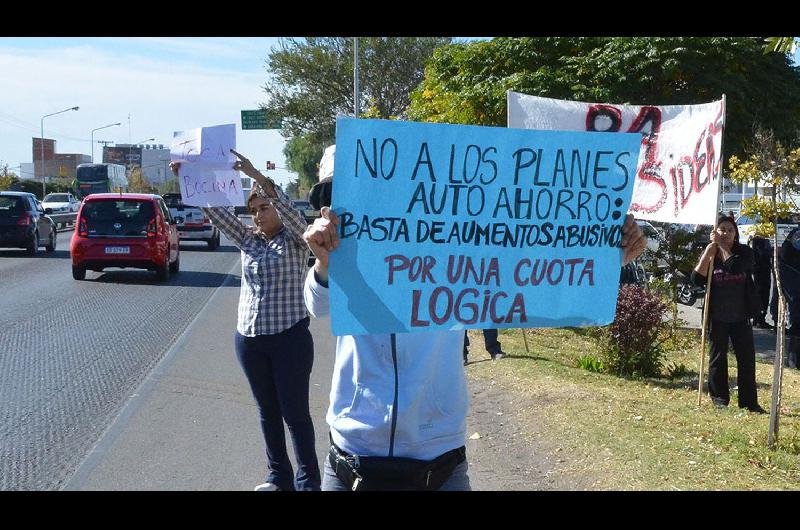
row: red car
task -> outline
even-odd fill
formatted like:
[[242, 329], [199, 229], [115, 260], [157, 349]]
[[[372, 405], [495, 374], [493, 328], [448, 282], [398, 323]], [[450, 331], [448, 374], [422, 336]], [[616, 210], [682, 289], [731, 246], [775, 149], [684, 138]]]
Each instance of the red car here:
[[179, 271], [179, 238], [176, 224], [160, 195], [121, 193], [98, 193], [85, 198], [78, 213], [70, 246], [73, 277], [77, 280], [84, 280], [87, 268], [99, 272], [108, 267], [135, 268], [154, 270], [160, 280], [167, 280], [171, 274]]

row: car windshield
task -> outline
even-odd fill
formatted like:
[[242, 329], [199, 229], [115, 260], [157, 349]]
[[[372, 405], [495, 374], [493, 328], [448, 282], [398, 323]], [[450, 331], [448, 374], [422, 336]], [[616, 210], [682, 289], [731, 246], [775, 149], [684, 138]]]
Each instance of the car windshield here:
[[[760, 217], [754, 217], [740, 216], [737, 220], [737, 225], [741, 226], [744, 225], [752, 225], [760, 222]], [[797, 224], [792, 218], [781, 218], [776, 221], [780, 224]]]
[[44, 198], [43, 202], [68, 202], [68, 194], [49, 194]]
[[86, 221], [89, 236], [146, 236], [148, 223], [154, 218], [154, 210], [151, 201], [121, 200], [98, 200], [85, 203], [82, 215], [82, 219]]
[[25, 207], [21, 197], [11, 196], [0, 196], [0, 217], [17, 217], [25, 211]]

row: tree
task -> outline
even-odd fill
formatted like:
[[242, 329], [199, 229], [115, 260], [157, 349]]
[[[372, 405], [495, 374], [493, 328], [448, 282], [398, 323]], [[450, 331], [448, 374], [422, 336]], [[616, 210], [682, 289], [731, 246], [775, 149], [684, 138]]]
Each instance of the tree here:
[[128, 191], [136, 193], [149, 193], [152, 191], [152, 187], [140, 168], [137, 167], [132, 170], [130, 175], [128, 178]]
[[[264, 87], [269, 101], [261, 106], [272, 116], [282, 118], [282, 132], [285, 137], [307, 136], [307, 141], [326, 146], [335, 142], [335, 118], [340, 115], [352, 115], [354, 111], [354, 82], [353, 39], [342, 37], [308, 37], [301, 39], [282, 39], [278, 50], [271, 52], [267, 62], [272, 75]], [[368, 108], [370, 117], [385, 119], [404, 116], [409, 103], [409, 95], [422, 79], [424, 66], [436, 48], [451, 42], [450, 38], [428, 37], [360, 37], [360, 111]]]
[[725, 141], [725, 156], [741, 154], [755, 124], [772, 128], [780, 140], [789, 141], [800, 124], [800, 69], [791, 65], [788, 56], [776, 54], [763, 55], [761, 39], [724, 37], [604, 37], [576, 38], [558, 37], [532, 38], [501, 38], [485, 41], [450, 45], [437, 50], [425, 70], [425, 79], [413, 93], [409, 116], [413, 120], [499, 126], [506, 125], [506, 91], [510, 89], [528, 94], [563, 99], [617, 103], [671, 105], [709, 102], [727, 96]]
[[768, 444], [773, 449], [777, 444], [783, 365], [785, 355], [785, 344], [784, 335], [785, 327], [786, 303], [780, 279], [784, 273], [779, 265], [776, 220], [797, 208], [790, 196], [799, 189], [798, 177], [800, 173], [800, 148], [791, 149], [786, 147], [778, 140], [773, 132], [765, 129], [756, 129], [748, 149], [749, 158], [741, 162], [735, 155], [730, 158], [730, 179], [735, 182], [745, 182], [752, 181], [761, 186], [769, 188], [769, 197], [757, 196], [742, 201], [742, 213], [752, 217], [759, 217], [760, 221], [755, 228], [756, 234], [773, 237], [775, 270], [779, 309], [777, 327], [778, 339], [774, 364], [773, 393]]
[[180, 186], [178, 180], [173, 178], [174, 179], [169, 179], [162, 183], [157, 186], [158, 194], [171, 193], [180, 193]]
[[284, 147], [283, 152], [286, 158], [287, 167], [299, 175], [298, 189], [298, 193], [307, 193], [318, 180], [318, 164], [324, 151], [325, 145], [318, 141], [314, 140], [312, 134], [301, 134], [288, 140]]
[[797, 41], [792, 37], [768, 37], [763, 46], [764, 53], [775, 52], [785, 54], [793, 54], [797, 45]]
[[289, 182], [286, 186], [285, 193], [291, 198], [301, 198], [301, 194], [299, 186], [299, 179]]

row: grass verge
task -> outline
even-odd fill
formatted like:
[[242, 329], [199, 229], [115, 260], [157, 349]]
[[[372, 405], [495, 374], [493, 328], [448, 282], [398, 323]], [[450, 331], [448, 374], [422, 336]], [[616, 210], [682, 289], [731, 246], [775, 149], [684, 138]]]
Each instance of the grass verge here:
[[[568, 456], [563, 473], [598, 476], [593, 489], [621, 490], [800, 490], [800, 372], [785, 367], [777, 451], [766, 448], [770, 416], [750, 413], [736, 407], [736, 363], [734, 355], [729, 356], [729, 380], [731, 389], [731, 406], [726, 409], [714, 408], [706, 394], [698, 408], [699, 334], [693, 330], [680, 331], [691, 336], [690, 348], [669, 353], [665, 361], [685, 365], [687, 373], [673, 379], [626, 379], [578, 368], [578, 360], [597, 351], [595, 344], [583, 329], [528, 329], [527, 336], [530, 353], [526, 352], [521, 329], [501, 330], [500, 339], [507, 358], [495, 363], [474, 363], [467, 369], [470, 377], [487, 378], [531, 404], [525, 414], [535, 414], [546, 438]], [[766, 410], [770, 410], [773, 365], [757, 361], [756, 372], [759, 402]], [[483, 344], [481, 332], [470, 330], [470, 340], [473, 345]], [[479, 356], [480, 347], [472, 347]]]

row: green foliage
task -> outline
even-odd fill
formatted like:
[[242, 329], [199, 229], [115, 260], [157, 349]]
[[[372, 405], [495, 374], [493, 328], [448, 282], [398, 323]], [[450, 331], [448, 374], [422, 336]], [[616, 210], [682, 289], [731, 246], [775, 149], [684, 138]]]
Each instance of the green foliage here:
[[[11, 190], [32, 193], [41, 201], [44, 196], [42, 193], [42, 183], [40, 180], [26, 179], [21, 179], [12, 173], [4, 175], [0, 175], [0, 191], [4, 191]], [[63, 192], [74, 192], [68, 184], [56, 182], [47, 182], [45, 194]]]
[[318, 180], [318, 170], [319, 162], [326, 146], [322, 143], [314, 139], [313, 135], [309, 134], [304, 134], [295, 136], [288, 140], [284, 147], [283, 152], [286, 158], [287, 167], [299, 175], [298, 194], [307, 194], [311, 188]]
[[666, 376], [671, 380], [679, 379], [684, 377], [690, 373], [689, 369], [682, 363], [677, 363], [673, 361], [666, 362], [665, 368]]
[[162, 183], [157, 186], [157, 193], [161, 195], [168, 193], [180, 193], [180, 187], [179, 183], [177, 179], [170, 179]]
[[[264, 88], [269, 101], [263, 105], [270, 115], [282, 117], [282, 134], [287, 137], [306, 136], [313, 142], [323, 145], [335, 143], [335, 120], [338, 115], [354, 115], [354, 66], [353, 39], [344, 37], [308, 37], [300, 39], [282, 39], [278, 50], [272, 52], [267, 61], [271, 75]], [[385, 119], [404, 115], [409, 103], [409, 93], [422, 81], [424, 65], [436, 48], [450, 42], [450, 38], [428, 37], [359, 37], [360, 97], [361, 110], [370, 108], [375, 117]]]
[[302, 197], [301, 196], [299, 185], [299, 180], [290, 181], [286, 186], [285, 192], [290, 198], [294, 198], [298, 199]]
[[769, 192], [769, 197], [762, 195], [744, 199], [742, 203], [742, 213], [761, 220], [755, 225], [755, 232], [762, 237], [771, 237], [775, 232], [774, 220], [789, 217], [790, 213], [798, 211], [798, 206], [791, 197], [800, 191], [800, 181], [797, 176], [800, 171], [800, 148], [792, 149], [784, 145], [773, 131], [760, 128], [755, 128], [752, 141], [747, 146], [747, 159], [741, 160], [736, 156], [732, 156], [729, 161], [729, 179], [734, 182], [752, 182]]
[[591, 355], [586, 355], [578, 359], [578, 367], [585, 370], [597, 373], [601, 373], [605, 371], [605, 368], [601, 360]]
[[[645, 254], [650, 258], [645, 261], [647, 273], [651, 276], [651, 287], [665, 298], [665, 302], [672, 313], [671, 325], [673, 331], [682, 324], [678, 317], [678, 300], [677, 293], [680, 282], [687, 281], [689, 276], [705, 246], [708, 242], [708, 237], [699, 232], [692, 232], [673, 224], [663, 223], [662, 228], [664, 236], [660, 241], [657, 251], [653, 252], [648, 249]], [[679, 276], [676, 271], [683, 273], [686, 277]]]
[[763, 46], [763, 52], [765, 53], [775, 52], [785, 54], [793, 53], [797, 44], [793, 37], [767, 37]]
[[148, 180], [139, 168], [134, 168], [128, 178], [128, 191], [134, 193], [150, 193], [153, 189]]
[[454, 44], [438, 49], [425, 70], [425, 79], [412, 95], [409, 118], [419, 121], [504, 126], [506, 122], [506, 90], [512, 90], [533, 95], [563, 99], [616, 103], [668, 105], [706, 103], [727, 96], [727, 116], [724, 142], [726, 155], [742, 153], [754, 123], [771, 127], [782, 140], [792, 137], [800, 122], [800, 69], [791, 65], [788, 56], [762, 53], [762, 40], [755, 38], [725, 37], [588, 37], [544, 37], [504, 38], [487, 41]]
[[17, 177], [13, 175], [4, 175], [0, 177], [0, 191], [10, 190], [13, 184], [19, 181]]

